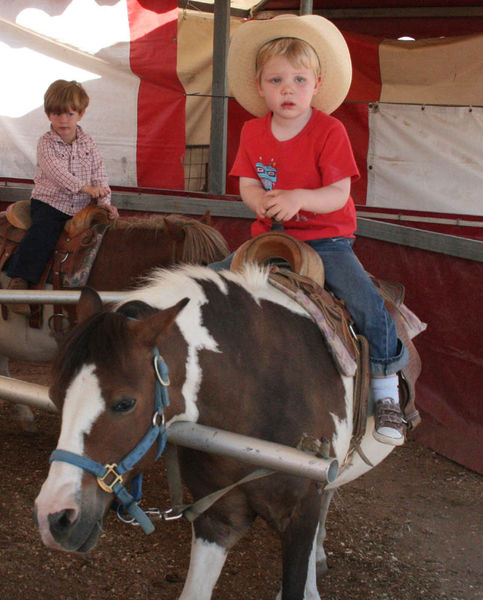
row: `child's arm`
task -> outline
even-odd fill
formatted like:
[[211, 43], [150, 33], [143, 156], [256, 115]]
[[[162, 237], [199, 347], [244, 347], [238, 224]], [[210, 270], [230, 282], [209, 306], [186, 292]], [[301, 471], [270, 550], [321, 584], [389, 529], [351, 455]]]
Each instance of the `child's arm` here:
[[86, 193], [92, 198], [97, 200], [97, 205], [105, 208], [108, 212], [110, 219], [115, 219], [119, 217], [118, 209], [111, 204], [111, 191], [108, 185], [108, 179], [102, 156], [99, 151], [97, 146], [93, 140], [93, 146], [91, 154], [92, 165], [91, 180], [91, 185], [85, 184], [80, 191]]
[[278, 221], [287, 221], [291, 219], [301, 210], [318, 214], [324, 214], [336, 211], [344, 207], [349, 197], [350, 191], [351, 179], [348, 177], [332, 184], [313, 190], [305, 189], [283, 190], [273, 190], [265, 193], [259, 207], [260, 215], [264, 217], [276, 219]]
[[291, 219], [301, 210], [318, 214], [330, 213], [344, 207], [349, 197], [350, 192], [351, 178], [346, 178], [332, 184], [314, 190], [304, 189], [265, 191], [259, 180], [244, 177], [240, 177], [240, 194], [244, 203], [261, 218], [272, 218], [278, 221], [287, 221]]
[[239, 182], [240, 190], [240, 194], [243, 201], [258, 217], [263, 218], [266, 216], [263, 204], [264, 199], [267, 193], [258, 179], [254, 179], [245, 177], [240, 177]]
[[93, 198], [97, 200], [97, 205], [105, 208], [108, 212], [110, 219], [115, 219], [119, 217], [118, 209], [110, 203], [110, 188], [105, 188], [99, 185], [89, 185], [87, 184], [82, 187], [80, 191], [89, 195]]
[[105, 188], [100, 185], [93, 185], [85, 184], [80, 190], [80, 192], [88, 194], [91, 198], [96, 199], [101, 199], [106, 197], [110, 192], [109, 188]]
[[93, 141], [92, 162], [92, 168], [91, 181], [92, 185], [87, 185], [80, 191], [84, 191], [87, 193], [93, 198], [97, 199], [97, 205], [108, 209], [110, 219], [118, 218], [119, 214], [117, 208], [111, 204], [111, 191], [108, 185], [108, 179], [102, 156], [99, 151], [97, 145]]

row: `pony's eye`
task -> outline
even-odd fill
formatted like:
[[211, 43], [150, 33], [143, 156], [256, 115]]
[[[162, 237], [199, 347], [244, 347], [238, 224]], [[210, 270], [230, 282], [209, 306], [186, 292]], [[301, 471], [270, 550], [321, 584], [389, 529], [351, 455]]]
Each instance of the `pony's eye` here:
[[134, 407], [136, 403], [136, 399], [131, 397], [123, 397], [117, 401], [110, 409], [114, 412], [128, 412]]

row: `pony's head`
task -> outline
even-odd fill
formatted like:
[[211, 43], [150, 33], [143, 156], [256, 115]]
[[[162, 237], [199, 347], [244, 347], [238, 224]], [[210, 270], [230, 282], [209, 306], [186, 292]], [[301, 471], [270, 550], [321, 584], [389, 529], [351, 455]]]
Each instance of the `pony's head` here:
[[[36, 501], [35, 513], [44, 543], [53, 547], [84, 552], [95, 546], [102, 529], [102, 521], [120, 485], [125, 489], [131, 479], [157, 456], [164, 431], [162, 420], [163, 400], [157, 389], [161, 377], [156, 349], [160, 337], [169, 336], [175, 318], [189, 300], [183, 299], [168, 309], [159, 311], [138, 302], [114, 313], [102, 311], [101, 299], [91, 290], [85, 290], [81, 296], [78, 308], [79, 324], [63, 342], [53, 367], [54, 380], [49, 394], [62, 414], [61, 430], [57, 448], [52, 455], [49, 474]], [[141, 457], [131, 453], [146, 436]]]

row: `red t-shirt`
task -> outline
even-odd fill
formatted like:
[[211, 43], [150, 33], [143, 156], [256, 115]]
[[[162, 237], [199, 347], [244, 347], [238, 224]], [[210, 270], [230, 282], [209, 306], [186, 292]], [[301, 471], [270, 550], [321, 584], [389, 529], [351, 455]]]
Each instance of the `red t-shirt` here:
[[[242, 130], [238, 152], [230, 174], [235, 176], [255, 179], [259, 178], [265, 189], [317, 189], [337, 182], [348, 177], [355, 181], [360, 177], [346, 130], [339, 120], [314, 108], [310, 119], [302, 131], [287, 141], [278, 141], [271, 132], [271, 112], [264, 117], [250, 120], [245, 123]], [[353, 201], [350, 196], [344, 207], [331, 213], [318, 214], [301, 210], [292, 220], [284, 222], [285, 232], [303, 241], [321, 238], [344, 237], [353, 237], [356, 229], [356, 215]], [[272, 220], [258, 218], [252, 225], [251, 234], [255, 236], [270, 230]]]

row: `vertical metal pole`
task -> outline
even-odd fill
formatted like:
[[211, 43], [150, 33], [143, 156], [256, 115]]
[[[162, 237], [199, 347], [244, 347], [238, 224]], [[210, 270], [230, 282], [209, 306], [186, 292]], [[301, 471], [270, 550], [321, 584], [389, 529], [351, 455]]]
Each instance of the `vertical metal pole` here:
[[300, 5], [300, 15], [309, 15], [313, 13], [313, 0], [301, 0]]
[[226, 73], [230, 28], [230, 0], [215, 0], [214, 17], [213, 58], [212, 108], [211, 117], [210, 149], [208, 175], [208, 191], [213, 194], [224, 194], [226, 190], [226, 157], [227, 135], [228, 86]]

